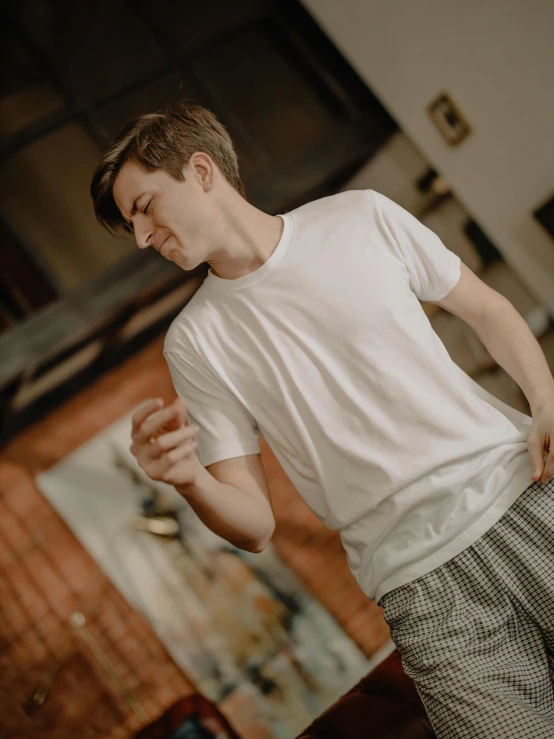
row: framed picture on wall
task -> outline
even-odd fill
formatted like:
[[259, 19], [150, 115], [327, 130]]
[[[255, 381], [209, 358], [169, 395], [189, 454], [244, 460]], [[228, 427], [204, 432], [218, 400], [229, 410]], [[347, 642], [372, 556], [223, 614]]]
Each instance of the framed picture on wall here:
[[453, 146], [457, 145], [468, 136], [471, 131], [471, 126], [459, 108], [454, 102], [447, 92], [441, 92], [428, 106], [428, 112], [433, 122], [449, 145]]

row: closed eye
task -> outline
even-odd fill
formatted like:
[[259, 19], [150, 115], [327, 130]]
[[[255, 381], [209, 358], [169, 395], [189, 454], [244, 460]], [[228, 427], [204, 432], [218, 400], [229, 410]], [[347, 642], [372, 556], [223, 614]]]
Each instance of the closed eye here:
[[144, 209], [144, 214], [146, 214], [148, 213], [148, 209], [152, 201], [152, 198], [148, 203]]

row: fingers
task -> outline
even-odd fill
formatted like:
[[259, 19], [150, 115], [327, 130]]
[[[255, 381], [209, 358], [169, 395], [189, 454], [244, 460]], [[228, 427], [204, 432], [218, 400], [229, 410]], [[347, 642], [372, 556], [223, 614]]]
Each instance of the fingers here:
[[166, 471], [177, 462], [189, 455], [197, 448], [197, 444], [195, 440], [191, 440], [178, 447], [175, 448], [165, 453], [164, 460], [168, 465]]
[[[170, 464], [162, 474], [162, 482], [168, 482], [171, 484], [175, 474], [178, 472], [181, 459], [178, 459], [174, 464]], [[195, 447], [182, 456], [184, 457], [194, 452]]]
[[167, 421], [165, 425], [167, 430], [172, 430], [177, 429], [184, 425], [188, 425], [187, 414], [187, 405], [185, 400], [181, 398], [177, 398], [169, 407], [174, 409], [174, 414], [169, 421]]
[[171, 471], [175, 469], [185, 458], [190, 456], [196, 448], [196, 442], [191, 440], [171, 450], [158, 459], [150, 461], [143, 466], [141, 465], [146, 474], [156, 480], [160, 480], [168, 483], [171, 479]]
[[554, 450], [551, 449], [547, 459], [546, 463], [542, 472], [541, 477], [542, 482], [547, 482], [554, 474]]
[[187, 404], [184, 398], [179, 397], [172, 403], [177, 409], [177, 418], [179, 425], [187, 424]]
[[[527, 444], [533, 470], [532, 481], [540, 480], [544, 483], [548, 482], [554, 473], [554, 450], [550, 448], [550, 453], [545, 449], [546, 443], [544, 439], [538, 439], [529, 437]], [[546, 455], [548, 458], [545, 464], [544, 458]]]
[[132, 430], [133, 434], [137, 431], [144, 420], [151, 414], [163, 406], [163, 402], [160, 398], [156, 398], [149, 401], [135, 412], [132, 417]]
[[529, 437], [527, 443], [528, 451], [530, 456], [533, 473], [532, 476], [532, 480], [535, 481], [539, 479], [543, 473], [544, 461], [543, 456], [542, 441], [537, 439], [534, 437]]
[[163, 426], [172, 422], [174, 423], [178, 413], [178, 409], [172, 403], [172, 405], [152, 413], [146, 417], [133, 433], [132, 437], [134, 442], [139, 445], [143, 444], [149, 441], [151, 437], [155, 435]]
[[179, 397], [169, 406], [164, 408], [162, 399], [152, 399], [134, 413], [133, 418], [132, 443], [130, 449], [141, 467], [150, 478], [160, 480], [171, 480], [171, 470], [180, 464], [186, 463], [186, 458], [192, 455], [197, 446], [194, 436], [200, 429], [197, 425], [189, 426], [187, 418], [187, 404], [185, 399]]
[[191, 426], [183, 426], [177, 430], [159, 436], [151, 443], [145, 447], [144, 452], [146, 457], [152, 459], [158, 458], [170, 450], [194, 439], [195, 434], [199, 432], [199, 427], [195, 425]]

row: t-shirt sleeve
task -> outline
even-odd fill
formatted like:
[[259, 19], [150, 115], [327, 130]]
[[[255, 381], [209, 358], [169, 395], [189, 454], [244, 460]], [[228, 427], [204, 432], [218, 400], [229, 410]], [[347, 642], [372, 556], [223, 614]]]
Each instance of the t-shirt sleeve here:
[[261, 452], [256, 421], [243, 405], [210, 371], [209, 367], [205, 367], [183, 355], [164, 350], [164, 355], [169, 369], [176, 393], [187, 401], [187, 414], [189, 423], [198, 425], [200, 429], [196, 436], [197, 447], [196, 454], [203, 467], [225, 459]]
[[461, 274], [461, 260], [459, 256], [447, 248], [436, 234], [405, 209], [384, 195], [372, 191], [376, 199], [378, 216], [386, 239], [406, 266], [409, 276], [411, 289], [420, 301], [434, 301], [439, 300], [448, 294], [456, 284]]

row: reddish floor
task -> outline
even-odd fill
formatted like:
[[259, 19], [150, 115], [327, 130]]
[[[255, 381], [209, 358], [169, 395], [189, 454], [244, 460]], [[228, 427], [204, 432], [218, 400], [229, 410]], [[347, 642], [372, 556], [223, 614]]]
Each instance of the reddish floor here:
[[[48, 468], [145, 399], [161, 395], [169, 403], [175, 395], [162, 354], [161, 338], [11, 442], [0, 454], [0, 726], [11, 739], [33, 736], [58, 737], [122, 737], [145, 722], [142, 710], [152, 718], [178, 698], [195, 689], [170, 658], [145, 621], [123, 599], [35, 487], [33, 477]], [[273, 542], [282, 557], [359, 645], [369, 657], [390, 637], [381, 609], [364, 596], [348, 569], [338, 533], [327, 530], [309, 510], [286, 477], [266, 443], [262, 443], [262, 455], [274, 503], [278, 525]], [[126, 697], [95, 659], [77, 632], [67, 625], [68, 616], [77, 609], [86, 614], [89, 632], [125, 681], [132, 695]], [[63, 661], [44, 706], [30, 720], [23, 712], [22, 703], [33, 694], [47, 667], [52, 668], [58, 658]]]

